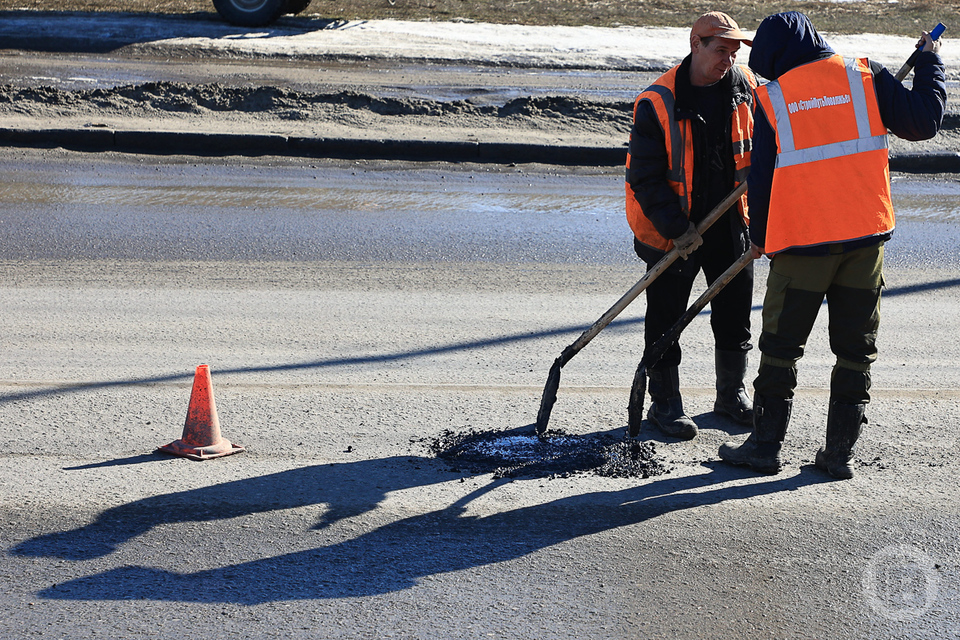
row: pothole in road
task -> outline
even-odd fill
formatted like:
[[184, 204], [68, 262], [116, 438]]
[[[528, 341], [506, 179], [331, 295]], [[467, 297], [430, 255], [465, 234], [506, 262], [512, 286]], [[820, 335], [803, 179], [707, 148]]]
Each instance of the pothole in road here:
[[446, 430], [427, 445], [435, 456], [475, 473], [492, 473], [495, 478], [514, 477], [567, 477], [578, 474], [589, 474], [606, 477], [627, 478], [646, 478], [667, 473], [669, 469], [657, 457], [654, 443], [617, 438], [609, 434], [571, 435], [555, 430], [549, 430], [541, 436], [500, 431], [468, 431], [458, 433]]

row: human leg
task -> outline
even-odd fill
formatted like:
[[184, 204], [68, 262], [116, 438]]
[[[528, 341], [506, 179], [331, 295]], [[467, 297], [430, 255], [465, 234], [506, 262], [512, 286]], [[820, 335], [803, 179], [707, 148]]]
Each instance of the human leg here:
[[854, 476], [853, 462], [855, 454], [855, 445], [867, 420], [865, 413], [866, 403], [854, 404], [842, 403], [831, 400], [828, 412], [826, 435], [826, 444], [818, 450], [815, 459], [816, 466], [837, 479], [848, 479]]
[[882, 285], [883, 245], [879, 244], [851, 252], [842, 256], [833, 282], [826, 293], [830, 319], [829, 324], [830, 346], [837, 359], [831, 378], [831, 398], [839, 402], [856, 404], [869, 402], [870, 368], [878, 356], [876, 342], [880, 321], [880, 301]]
[[802, 357], [806, 341], [815, 321], [834, 270], [833, 259], [783, 255], [774, 257], [768, 278], [763, 309], [763, 325], [759, 343], [762, 354], [757, 377], [754, 382], [754, 413], [753, 430], [745, 442], [738, 446], [730, 441], [721, 446], [719, 454], [722, 459], [733, 464], [748, 466], [761, 473], [778, 473], [782, 467], [780, 452], [791, 416], [794, 392], [797, 382], [796, 362]]
[[[753, 421], [753, 406], [744, 384], [748, 363], [748, 353], [751, 348], [750, 317], [752, 306], [754, 280], [753, 263], [750, 263], [718, 293], [711, 303], [711, 313], [710, 320], [715, 342], [716, 397], [713, 411], [728, 416], [740, 424], [751, 425]], [[728, 247], [719, 255], [705, 255], [703, 266], [708, 284], [712, 284], [730, 266], [733, 249]]]
[[745, 388], [744, 380], [746, 375], [748, 364], [748, 351], [730, 351], [715, 349], [716, 397], [713, 408], [714, 412], [728, 417], [741, 425], [753, 425], [753, 404]]
[[746, 441], [739, 446], [731, 442], [724, 443], [719, 450], [719, 455], [722, 460], [735, 465], [747, 466], [761, 473], [774, 474], [779, 473], [783, 467], [780, 453], [791, 415], [793, 400], [773, 397], [768, 399], [757, 394], [754, 399], [753, 428]]
[[843, 479], [852, 478], [855, 447], [864, 426], [868, 422], [865, 414], [871, 385], [870, 365], [877, 359], [876, 337], [879, 327], [879, 309], [882, 279], [883, 245], [879, 244], [854, 251], [844, 255], [833, 284], [827, 292], [830, 320], [830, 345], [837, 358], [831, 377], [831, 390], [826, 432], [826, 444], [817, 451], [816, 465], [834, 477]]
[[[681, 439], [691, 439], [697, 435], [697, 427], [693, 420], [684, 413], [679, 383], [679, 366], [682, 354], [679, 344], [675, 342], [664, 353], [658, 362], [649, 364], [647, 368], [648, 388], [652, 401], [646, 418], [664, 434]], [[685, 311], [694, 277], [668, 270], [646, 288], [647, 308], [644, 324], [645, 353], [649, 353], [653, 344], [672, 327]], [[641, 410], [631, 403], [629, 421], [638, 424], [643, 415], [633, 415]]]

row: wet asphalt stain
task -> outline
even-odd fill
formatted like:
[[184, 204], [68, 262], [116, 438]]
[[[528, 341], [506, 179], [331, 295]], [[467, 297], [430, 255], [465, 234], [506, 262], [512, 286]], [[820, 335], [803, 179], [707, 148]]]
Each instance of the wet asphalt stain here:
[[438, 458], [451, 463], [458, 469], [464, 469], [476, 473], [492, 473], [495, 478], [543, 477], [567, 477], [582, 474], [619, 478], [646, 478], [665, 474], [670, 470], [656, 455], [655, 443], [616, 437], [610, 434], [571, 435], [557, 430], [549, 430], [541, 436], [501, 431], [474, 431], [456, 432], [447, 429], [436, 438], [427, 442], [430, 451]]

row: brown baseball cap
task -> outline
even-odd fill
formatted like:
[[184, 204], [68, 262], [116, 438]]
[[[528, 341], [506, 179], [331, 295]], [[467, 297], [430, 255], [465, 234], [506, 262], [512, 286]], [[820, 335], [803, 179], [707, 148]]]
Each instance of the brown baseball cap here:
[[692, 28], [690, 37], [697, 36], [701, 38], [714, 37], [718, 37], [742, 41], [748, 45], [752, 46], [752, 39], [743, 32], [740, 29], [736, 22], [728, 15], [724, 13], [715, 11], [706, 13], [696, 20]]

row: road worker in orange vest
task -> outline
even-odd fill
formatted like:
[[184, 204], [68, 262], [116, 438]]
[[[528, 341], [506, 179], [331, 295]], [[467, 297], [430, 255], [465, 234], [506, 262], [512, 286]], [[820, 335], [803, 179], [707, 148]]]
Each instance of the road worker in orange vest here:
[[723, 460], [774, 475], [782, 469], [780, 451], [791, 415], [799, 360], [824, 298], [828, 303], [830, 344], [836, 358], [831, 377], [825, 446], [816, 453], [816, 466], [837, 478], [851, 478], [854, 473], [854, 447], [867, 420], [865, 413], [871, 383], [870, 366], [876, 359], [884, 244], [894, 232], [894, 214], [891, 202], [887, 142], [888, 132], [908, 140], [931, 139], [941, 127], [946, 101], [944, 65], [938, 54], [940, 43], [924, 32], [920, 39], [912, 90], [908, 90], [887, 69], [864, 58], [846, 59], [832, 51], [803, 13], [788, 12], [769, 16], [758, 26], [749, 60], [752, 69], [771, 82], [756, 90], [754, 143], [748, 195], [751, 218], [750, 232], [755, 257], [769, 255], [770, 261], [759, 344], [761, 360], [754, 386], [754, 426], [744, 444], [725, 443], [718, 453]]
[[[686, 310], [694, 280], [701, 270], [710, 284], [749, 248], [745, 196], [700, 237], [695, 226], [745, 178], [749, 169], [752, 128], [752, 101], [757, 79], [748, 68], [734, 64], [742, 44], [751, 42], [730, 16], [720, 12], [708, 12], [695, 21], [690, 34], [691, 53], [637, 97], [626, 168], [626, 213], [634, 235], [634, 250], [650, 269], [674, 246], [682, 257], [647, 287], [644, 329], [647, 350], [676, 323]], [[744, 387], [748, 352], [751, 348], [750, 320], [753, 286], [753, 264], [748, 265], [711, 303], [711, 327], [714, 334], [717, 396], [714, 410], [742, 424], [752, 424], [752, 402]], [[647, 419], [665, 435], [689, 440], [697, 435], [697, 424], [685, 414], [679, 384], [680, 346], [675, 342], [658, 362], [647, 367], [652, 401]], [[631, 424], [639, 425], [644, 416], [630, 416]]]

